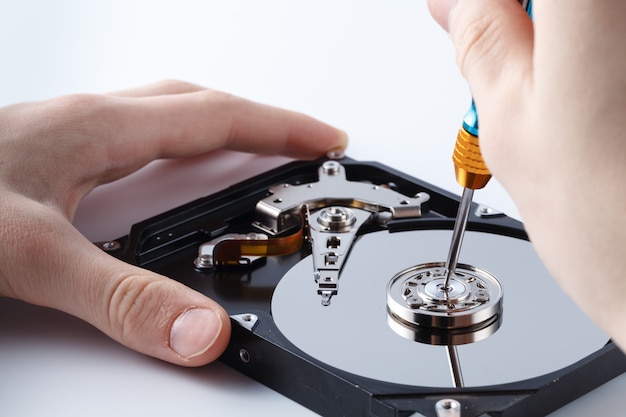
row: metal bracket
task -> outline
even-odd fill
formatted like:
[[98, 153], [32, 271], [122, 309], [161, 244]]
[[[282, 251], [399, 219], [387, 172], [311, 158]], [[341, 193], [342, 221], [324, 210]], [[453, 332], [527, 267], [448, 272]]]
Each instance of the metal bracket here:
[[345, 169], [338, 161], [330, 160], [323, 163], [319, 169], [319, 182], [298, 185], [284, 184], [270, 189], [270, 196], [259, 201], [256, 206], [257, 218], [257, 225], [270, 234], [277, 234], [289, 229], [298, 225], [299, 211], [302, 205], [307, 205], [311, 212], [321, 208], [333, 206], [341, 206], [361, 209], [374, 213], [390, 212], [393, 219], [404, 218], [420, 217], [422, 213], [422, 204], [426, 203], [430, 198], [427, 193], [419, 193], [413, 197], [408, 197], [389, 188], [364, 182], [348, 181], [345, 174]]
[[249, 313], [242, 314], [233, 315], [229, 316], [242, 327], [250, 331], [253, 331], [259, 319], [257, 315]]
[[270, 189], [270, 195], [257, 203], [256, 209], [258, 221], [254, 224], [268, 234], [279, 234], [294, 227], [301, 222], [301, 207], [306, 206], [314, 268], [313, 273], [318, 292], [322, 297], [322, 304], [328, 307], [332, 296], [337, 294], [340, 273], [361, 227], [374, 219], [382, 219], [386, 221], [391, 219], [421, 217], [423, 204], [431, 198], [425, 193], [419, 193], [413, 197], [408, 197], [389, 188], [369, 183], [347, 180], [344, 168], [338, 161], [330, 160], [323, 163], [319, 169], [319, 182], [297, 185], [285, 184]]

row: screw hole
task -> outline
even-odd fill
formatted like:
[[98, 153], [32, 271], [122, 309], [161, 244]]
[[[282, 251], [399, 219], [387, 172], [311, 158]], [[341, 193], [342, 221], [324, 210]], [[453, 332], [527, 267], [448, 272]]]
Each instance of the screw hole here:
[[245, 349], [240, 349], [239, 352], [239, 356], [242, 362], [247, 364], [248, 363], [251, 361], [251, 357], [249, 352]]

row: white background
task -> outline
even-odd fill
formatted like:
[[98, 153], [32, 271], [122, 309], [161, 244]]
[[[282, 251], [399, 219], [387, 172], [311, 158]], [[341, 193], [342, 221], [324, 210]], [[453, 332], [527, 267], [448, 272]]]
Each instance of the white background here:
[[[355, 159], [378, 161], [457, 193], [461, 190], [454, 180], [451, 154], [458, 127], [471, 99], [467, 86], [459, 74], [447, 35], [430, 19], [424, 1], [324, 0], [156, 1], [0, 0], [0, 106], [78, 92], [106, 92], [169, 78], [182, 79], [267, 103], [302, 111], [346, 130], [352, 140], [347, 154]], [[6, 416], [77, 416], [207, 414], [226, 416], [312, 415], [307, 410], [220, 364], [198, 369], [183, 369], [141, 356], [118, 345], [85, 324], [63, 314], [0, 299], [0, 408]], [[112, 239], [128, 233], [131, 224], [261, 172], [286, 160], [225, 152], [183, 161], [159, 161], [129, 178], [101, 188], [87, 197], [76, 216], [75, 225], [93, 241]], [[554, 414], [559, 416], [616, 415], [621, 410], [620, 391], [626, 390], [626, 378], [622, 377]], [[476, 194], [474, 198], [518, 218], [516, 208], [495, 180]]]

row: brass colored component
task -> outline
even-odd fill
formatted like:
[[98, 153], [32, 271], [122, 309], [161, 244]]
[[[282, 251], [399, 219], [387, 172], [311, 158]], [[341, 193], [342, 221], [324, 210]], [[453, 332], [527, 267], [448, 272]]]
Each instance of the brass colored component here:
[[297, 232], [288, 236], [265, 240], [226, 240], [217, 244], [214, 251], [214, 261], [215, 265], [240, 265], [239, 259], [248, 256], [273, 256], [286, 255], [299, 250], [302, 245], [303, 234], [301, 228]]
[[296, 252], [301, 248], [304, 240], [308, 235], [309, 231], [306, 219], [307, 213], [307, 207], [303, 205], [300, 209], [300, 224], [298, 230], [286, 236], [263, 240], [253, 240], [243, 239], [225, 240], [217, 244], [213, 251], [213, 263], [220, 266], [231, 265], [240, 265], [240, 259], [252, 256], [255, 257], [280, 256]]
[[484, 187], [491, 178], [491, 174], [484, 161], [480, 150], [478, 137], [473, 135], [461, 128], [458, 133], [452, 159], [454, 163], [457, 182], [463, 187], [473, 189], [479, 189]]
[[239, 260], [244, 257], [253, 256], [278, 256], [292, 253], [300, 249], [302, 245], [304, 236], [302, 226], [297, 232], [284, 237], [276, 238], [265, 240], [226, 240], [217, 244], [214, 250], [214, 265], [240, 265]]

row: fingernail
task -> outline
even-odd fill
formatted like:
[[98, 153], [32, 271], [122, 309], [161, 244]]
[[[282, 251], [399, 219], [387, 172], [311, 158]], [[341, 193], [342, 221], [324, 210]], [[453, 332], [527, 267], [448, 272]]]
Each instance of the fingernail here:
[[341, 130], [340, 133], [341, 133], [340, 138], [340, 144], [337, 146], [340, 147], [344, 150], [347, 148], [349, 140], [349, 137], [346, 131]]
[[345, 156], [345, 152], [343, 148], [338, 148], [327, 152], [326, 154], [326, 158], [336, 160], [341, 159]]
[[326, 156], [330, 159], [340, 159], [344, 157], [345, 153], [345, 149], [347, 148], [349, 139], [347, 133], [343, 130], [339, 132], [341, 133], [338, 146], [327, 152]]
[[194, 358], [204, 353], [211, 348], [220, 333], [222, 326], [222, 322], [219, 316], [212, 310], [201, 308], [192, 308], [185, 311], [178, 316], [171, 327], [170, 334], [170, 346], [177, 354], [186, 359]]

